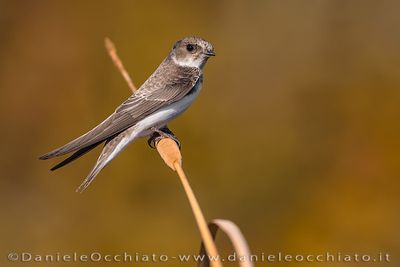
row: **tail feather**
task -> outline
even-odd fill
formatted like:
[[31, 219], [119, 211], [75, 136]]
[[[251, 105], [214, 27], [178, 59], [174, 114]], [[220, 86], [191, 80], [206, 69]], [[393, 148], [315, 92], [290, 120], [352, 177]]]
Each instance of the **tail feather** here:
[[103, 142], [105, 140], [97, 140], [95, 143], [86, 141], [86, 139], [90, 139], [88, 137], [90, 133], [90, 132], [70, 142], [65, 145], [47, 153], [39, 157], [40, 160], [45, 160], [59, 156], [61, 156], [69, 153], [74, 151], [78, 151], [85, 148], [86, 147], [90, 146], [99, 142]]
[[136, 132], [135, 134], [134, 129], [135, 128], [131, 128], [117, 135], [112, 138], [107, 140], [103, 149], [94, 167], [89, 174], [82, 183], [77, 189], [76, 192], [82, 193], [91, 183], [100, 171], [105, 167], [121, 152], [125, 149], [128, 144], [137, 138]]
[[100, 143], [124, 130], [125, 129], [120, 129], [120, 131], [114, 133], [109, 129], [113, 119], [114, 113], [101, 123], [88, 132], [75, 139], [61, 147], [47, 153], [39, 157], [40, 160], [45, 160], [70, 153], [70, 152], [77, 151], [86, 147], [100, 142]]
[[56, 165], [49, 170], [54, 171], [68, 164], [84, 155], [96, 147], [104, 141], [99, 141], [101, 142], [96, 143], [81, 149], [77, 151], [69, 157], [64, 160]]

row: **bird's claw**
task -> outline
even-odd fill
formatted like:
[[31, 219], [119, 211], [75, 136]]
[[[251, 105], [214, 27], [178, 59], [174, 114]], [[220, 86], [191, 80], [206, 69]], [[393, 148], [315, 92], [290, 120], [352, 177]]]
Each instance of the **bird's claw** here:
[[181, 144], [179, 140], [174, 134], [168, 127], [165, 127], [158, 129], [154, 127], [150, 128], [154, 131], [149, 138], [147, 142], [151, 148], [156, 148], [157, 143], [162, 139], [165, 138], [169, 138], [175, 141], [179, 148], [180, 150], [181, 148]]

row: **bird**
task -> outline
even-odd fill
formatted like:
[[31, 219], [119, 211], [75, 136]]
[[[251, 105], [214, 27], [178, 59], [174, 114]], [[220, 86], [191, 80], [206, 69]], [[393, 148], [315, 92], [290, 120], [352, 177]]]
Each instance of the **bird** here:
[[77, 159], [104, 142], [104, 147], [93, 168], [76, 191], [83, 192], [91, 183], [101, 170], [105, 167], [131, 143], [139, 138], [149, 136], [157, 132], [163, 134], [160, 129], [165, 128], [168, 122], [176, 118], [190, 106], [200, 93], [203, 82], [203, 69], [209, 58], [215, 55], [213, 45], [201, 37], [186, 37], [176, 42], [166, 57], [146, 81], [107, 118], [88, 132], [68, 143], [39, 157], [41, 161], [64, 155], [74, 152], [74, 153], [51, 169], [53, 171], [66, 165]]

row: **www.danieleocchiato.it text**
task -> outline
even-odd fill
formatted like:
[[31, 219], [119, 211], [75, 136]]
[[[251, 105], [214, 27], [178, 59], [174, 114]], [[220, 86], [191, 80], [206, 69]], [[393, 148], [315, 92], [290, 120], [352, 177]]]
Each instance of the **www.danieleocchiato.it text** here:
[[44, 254], [29, 252], [10, 252], [7, 257], [9, 261], [18, 262], [61, 262], [65, 263], [72, 262], [120, 262], [145, 263], [178, 261], [179, 262], [202, 262], [207, 256], [210, 261], [219, 260], [223, 262], [241, 262], [245, 261], [260, 262], [328, 262], [336, 263], [340, 262], [357, 263], [361, 262], [390, 263], [391, 258], [389, 253], [380, 252], [373, 254], [351, 253], [343, 253], [339, 252], [333, 253], [328, 252], [317, 254], [289, 254], [280, 252], [276, 253], [267, 253], [253, 254], [248, 257], [239, 255], [235, 253], [230, 254], [224, 257], [220, 256], [214, 257], [204, 255], [188, 254], [169, 255], [165, 254], [147, 253], [131, 253], [125, 252], [112, 254], [108, 253], [95, 252], [87, 253], [76, 253], [78, 252], [64, 253], [59, 252], [53, 253], [42, 253]]

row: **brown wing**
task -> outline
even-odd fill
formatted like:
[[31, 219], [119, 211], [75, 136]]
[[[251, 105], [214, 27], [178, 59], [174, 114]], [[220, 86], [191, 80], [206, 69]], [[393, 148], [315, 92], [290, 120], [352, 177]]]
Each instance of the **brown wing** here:
[[117, 108], [115, 112], [100, 124], [87, 133], [65, 145], [46, 154], [40, 157], [40, 159], [47, 159], [66, 154], [86, 147], [105, 140], [109, 137], [119, 133], [134, 125], [143, 118], [163, 107], [179, 100], [187, 94], [193, 87], [199, 79], [201, 75], [201, 70], [197, 68], [182, 67], [164, 61], [147, 81], [130, 97]]

